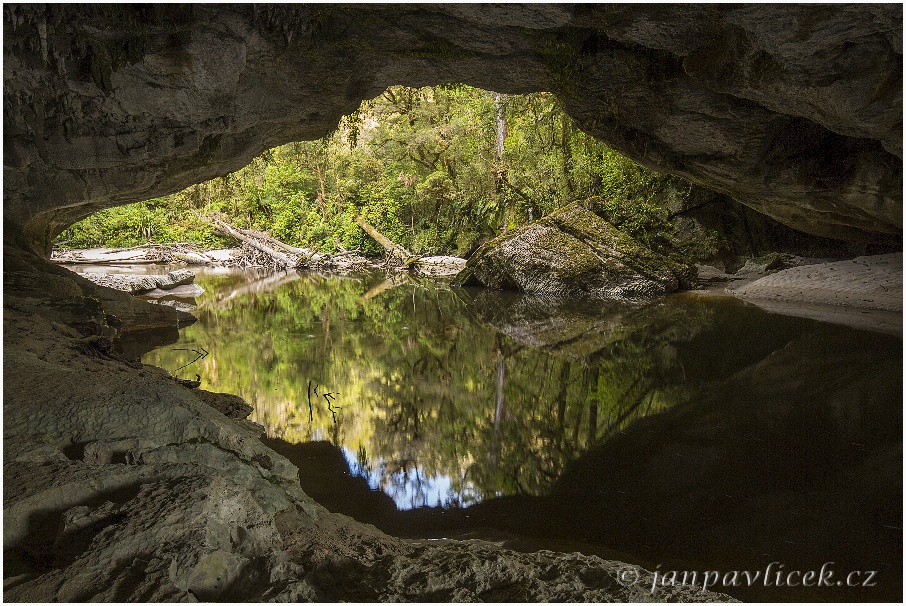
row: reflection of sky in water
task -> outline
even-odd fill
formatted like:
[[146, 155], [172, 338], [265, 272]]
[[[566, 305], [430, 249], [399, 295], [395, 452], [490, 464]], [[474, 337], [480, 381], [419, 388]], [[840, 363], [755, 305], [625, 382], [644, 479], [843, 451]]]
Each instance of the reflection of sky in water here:
[[[145, 355], [143, 361], [168, 369], [181, 369], [182, 379], [200, 375], [203, 389], [240, 395], [256, 409], [251, 418], [264, 426], [269, 436], [292, 442], [326, 441], [338, 447], [352, 472], [392, 498], [399, 510], [427, 506], [466, 506], [496, 495], [545, 495], [569, 463], [644, 416], [656, 414], [688, 399], [700, 385], [734, 374], [779, 349], [813, 325], [798, 319], [773, 318], [731, 299], [726, 301], [679, 295], [642, 306], [573, 304], [483, 290], [463, 292], [412, 284], [381, 290], [380, 276], [361, 280], [332, 278], [312, 274], [284, 275], [237, 273], [221, 276], [202, 274], [196, 279], [206, 290], [195, 313], [199, 321], [181, 331], [180, 340]], [[186, 355], [203, 346], [209, 355], [194, 361]]]
[[452, 484], [450, 478], [440, 475], [433, 477], [426, 477], [423, 471], [417, 467], [406, 472], [388, 473], [381, 460], [377, 461], [372, 470], [361, 465], [356, 454], [344, 445], [342, 451], [353, 475], [365, 478], [372, 490], [382, 490], [392, 498], [399, 510], [409, 510], [417, 507], [450, 506], [462, 506], [462, 494], [457, 494], [451, 490]]
[[[473, 294], [415, 284], [386, 288], [381, 276], [349, 280], [312, 274], [262, 274], [237, 272], [226, 276], [201, 274], [195, 279], [207, 292], [197, 300], [196, 323], [181, 330], [180, 341], [145, 355], [144, 362], [202, 377], [202, 389], [240, 395], [256, 409], [250, 418], [264, 426], [269, 436], [292, 442], [327, 441], [341, 449], [352, 472], [392, 498], [399, 510], [425, 506], [465, 507], [499, 494], [545, 494], [568, 462], [591, 445], [639, 416], [668, 408], [674, 401], [659, 389], [659, 381], [670, 380], [677, 365], [669, 345], [673, 336], [642, 330], [644, 338], [630, 338], [652, 319], [620, 316], [641, 311], [635, 307], [621, 307], [602, 320], [597, 310], [579, 312], [539, 309], [537, 301], [514, 297], [471, 303]], [[508, 338], [493, 322], [505, 329], [539, 325], [547, 339], [563, 344], [555, 355]], [[671, 306], [651, 311], [658, 324], [689, 324], [689, 317], [703, 315], [698, 309]], [[210, 354], [193, 362], [184, 355], [202, 346]], [[481, 321], [474, 314], [491, 310], [498, 315]], [[611, 325], [627, 326], [626, 334], [612, 334]], [[511, 310], [514, 301], [530, 310]]]

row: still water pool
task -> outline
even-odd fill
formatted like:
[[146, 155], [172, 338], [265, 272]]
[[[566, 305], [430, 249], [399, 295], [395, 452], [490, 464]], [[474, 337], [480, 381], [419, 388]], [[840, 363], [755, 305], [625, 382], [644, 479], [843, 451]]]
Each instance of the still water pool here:
[[[605, 546], [649, 565], [751, 569], [777, 561], [790, 570], [819, 568], [828, 561], [838, 570], [878, 570], [879, 588], [743, 588], [728, 594], [757, 599], [889, 600], [902, 592], [902, 338], [770, 313], [728, 297], [685, 293], [638, 305], [559, 300], [482, 290], [454, 289], [376, 275], [355, 278], [307, 274], [266, 275], [249, 272], [201, 273], [195, 281], [206, 290], [195, 302], [198, 322], [182, 330], [179, 342], [158, 348], [142, 358], [183, 378], [200, 377], [203, 389], [238, 394], [255, 408], [251, 418], [265, 427], [268, 437], [299, 445], [280, 450], [319, 465], [305, 491], [330, 495], [336, 507], [399, 534], [450, 536], [484, 527], [574, 544]], [[363, 507], [376, 494], [394, 506]]]

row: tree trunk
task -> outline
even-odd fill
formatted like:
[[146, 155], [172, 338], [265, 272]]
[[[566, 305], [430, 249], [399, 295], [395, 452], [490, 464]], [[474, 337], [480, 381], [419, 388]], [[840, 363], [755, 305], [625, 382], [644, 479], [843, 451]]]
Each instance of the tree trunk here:
[[276, 261], [286, 269], [291, 269], [297, 267], [299, 261], [275, 250], [257, 238], [250, 236], [235, 228], [218, 218], [214, 217], [207, 217], [207, 219], [218, 231], [239, 241], [248, 244], [266, 254]]
[[365, 221], [361, 216], [357, 216], [355, 220], [360, 227], [370, 236], [382, 246], [385, 250], [389, 254], [403, 264], [411, 263], [416, 257], [401, 246], [393, 242], [381, 234], [372, 226]]
[[564, 113], [561, 117], [561, 137], [560, 146], [562, 158], [562, 166], [563, 174], [568, 196], [573, 192], [575, 188], [572, 179], [572, 163], [573, 165], [572, 151], [570, 145], [570, 137], [572, 129], [572, 124], [570, 118]]
[[508, 132], [506, 119], [504, 111], [505, 97], [497, 93], [495, 97], [496, 123], [496, 133], [495, 160], [499, 163], [502, 159], [505, 147], [505, 142]]
[[[504, 111], [504, 105], [502, 96], [499, 93], [495, 95], [495, 122], [496, 126], [495, 155], [494, 170], [495, 188], [495, 192], [498, 197], [502, 196], [503, 192], [503, 187], [506, 182], [505, 169], [502, 160], [505, 148], [505, 141], [507, 134], [507, 125]], [[500, 231], [503, 231], [509, 208], [505, 208], [504, 204], [500, 204]]]

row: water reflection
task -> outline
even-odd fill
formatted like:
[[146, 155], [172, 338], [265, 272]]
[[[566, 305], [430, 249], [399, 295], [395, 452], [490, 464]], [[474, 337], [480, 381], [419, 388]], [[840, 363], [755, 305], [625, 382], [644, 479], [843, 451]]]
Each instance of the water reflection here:
[[378, 277], [353, 279], [311, 275], [198, 277], [208, 292], [198, 300], [198, 323], [184, 330], [180, 343], [147, 355], [144, 360], [173, 370], [189, 361], [177, 348], [205, 347], [212, 354], [181, 372], [201, 375], [206, 389], [237, 393], [256, 407], [255, 419], [275, 438], [266, 443], [298, 464], [303, 489], [326, 506], [397, 534], [422, 537], [489, 536], [488, 528], [511, 533], [508, 546], [573, 550], [682, 569], [752, 569], [776, 561], [806, 571], [833, 560], [838, 570], [879, 570], [880, 585], [872, 588], [736, 588], [730, 595], [762, 600], [815, 599], [864, 601], [895, 598], [902, 591], [902, 339], [793, 317], [772, 315], [732, 299], [683, 294], [640, 305], [571, 302], [480, 290], [451, 290]]
[[[192, 360], [191, 351], [203, 347], [211, 355], [180, 370], [190, 378], [201, 374], [204, 389], [237, 393], [255, 406], [254, 420], [265, 425], [270, 436], [296, 442], [326, 439], [355, 455], [355, 470], [394, 498], [400, 508], [428, 505], [466, 506], [493, 495], [546, 493], [570, 461], [639, 417], [665, 410], [682, 395], [686, 381], [675, 347], [709, 323], [712, 311], [697, 303], [565, 308], [527, 298], [504, 301], [488, 293], [460, 293], [415, 283], [385, 285], [379, 277], [357, 279], [297, 274], [260, 276], [199, 276], [197, 280], [208, 292], [198, 299], [197, 324], [184, 330], [180, 343], [145, 356], [145, 361], [174, 371]], [[518, 331], [499, 326], [502, 317], [518, 323]]]

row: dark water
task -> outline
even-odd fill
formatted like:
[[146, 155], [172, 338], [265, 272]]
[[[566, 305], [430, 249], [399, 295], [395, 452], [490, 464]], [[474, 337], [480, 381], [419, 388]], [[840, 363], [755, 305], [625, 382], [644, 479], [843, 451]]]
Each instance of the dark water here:
[[[902, 338], [768, 313], [730, 298], [685, 293], [639, 306], [561, 301], [481, 290], [453, 290], [398, 280], [301, 275], [269, 276], [236, 273], [200, 275], [195, 281], [207, 290], [197, 301], [197, 323], [183, 330], [179, 343], [162, 347], [142, 358], [187, 379], [200, 375], [203, 389], [239, 394], [256, 408], [252, 418], [265, 426], [272, 445], [300, 465], [303, 489], [329, 507], [404, 536], [494, 538], [514, 548], [580, 550], [670, 570], [761, 571], [772, 562], [784, 572], [834, 569], [836, 575], [827, 587], [726, 587], [723, 591], [746, 600], [900, 600], [902, 586]], [[875, 571], [869, 587], [846, 587], [847, 573]]]

